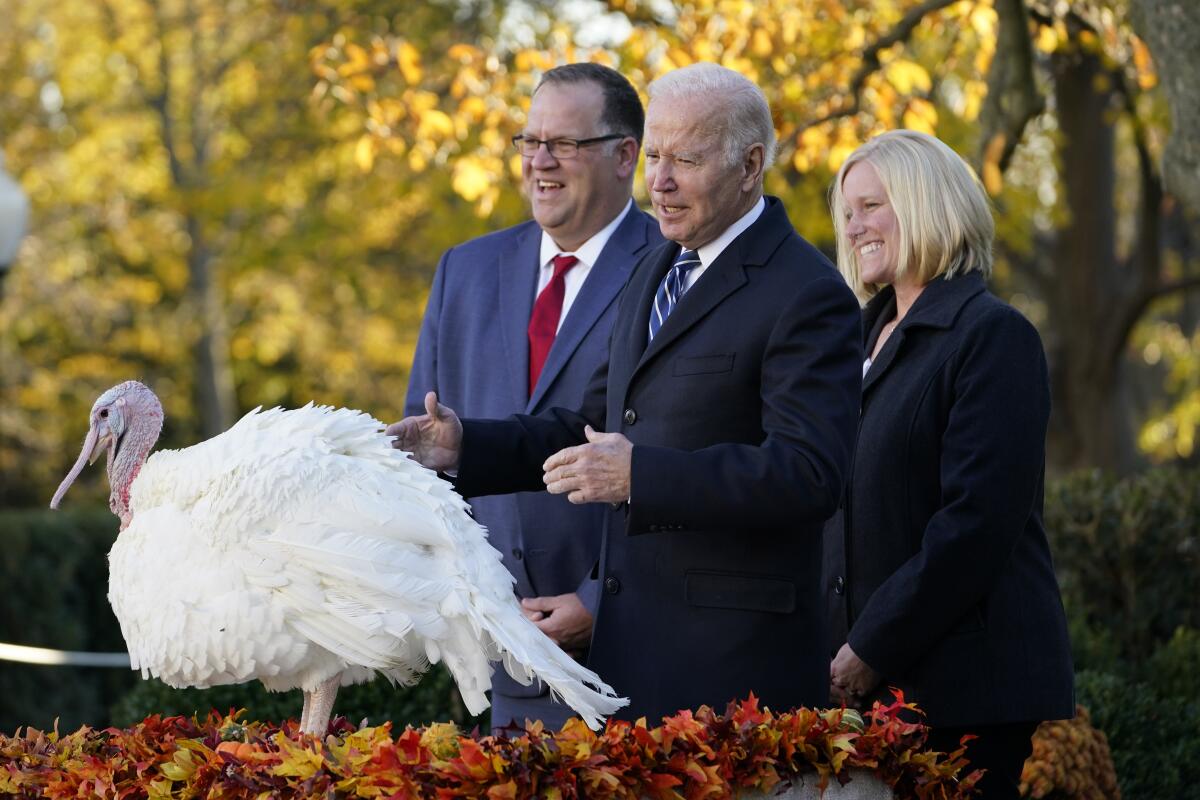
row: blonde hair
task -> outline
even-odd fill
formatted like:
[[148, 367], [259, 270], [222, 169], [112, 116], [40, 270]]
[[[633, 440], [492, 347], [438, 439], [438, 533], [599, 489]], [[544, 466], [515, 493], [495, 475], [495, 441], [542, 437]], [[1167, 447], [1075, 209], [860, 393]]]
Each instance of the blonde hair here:
[[881, 286], [862, 282], [857, 255], [846, 232], [848, 210], [842, 188], [846, 174], [854, 165], [864, 161], [874, 167], [897, 219], [900, 239], [896, 278], [910, 274], [923, 285], [942, 275], [947, 278], [974, 271], [990, 276], [993, 261], [992, 248], [995, 226], [986, 194], [973, 169], [956, 153], [936, 137], [910, 130], [894, 130], [874, 137], [854, 151], [841, 166], [830, 191], [830, 204], [836, 233], [838, 269], [859, 298], [867, 299], [877, 293]]

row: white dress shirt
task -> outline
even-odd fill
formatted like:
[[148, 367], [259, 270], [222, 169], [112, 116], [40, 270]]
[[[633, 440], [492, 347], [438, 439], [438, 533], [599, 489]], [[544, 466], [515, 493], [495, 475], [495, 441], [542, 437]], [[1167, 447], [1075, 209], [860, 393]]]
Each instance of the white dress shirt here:
[[687, 273], [685, 283], [685, 292], [695, 284], [706, 270], [709, 265], [713, 263], [732, 241], [755, 222], [765, 209], [765, 200], [761, 196], [758, 201], [749, 212], [735, 222], [714, 240], [700, 247], [697, 252], [701, 262], [700, 266], [693, 268]]
[[554, 270], [553, 259], [559, 254], [575, 256], [579, 262], [563, 275], [565, 290], [563, 304], [556, 331], [560, 328], [589, 273], [611, 236], [633, 207], [632, 198], [620, 213], [606, 226], [591, 237], [576, 250], [569, 252], [562, 251], [547, 232], [542, 231], [540, 250], [540, 266], [534, 301], [552, 279]]

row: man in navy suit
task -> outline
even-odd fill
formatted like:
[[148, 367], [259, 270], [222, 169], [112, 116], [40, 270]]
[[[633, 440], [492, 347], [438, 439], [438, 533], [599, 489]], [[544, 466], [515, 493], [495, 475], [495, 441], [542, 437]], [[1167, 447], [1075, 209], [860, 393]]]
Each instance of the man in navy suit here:
[[422, 415], [407, 418], [388, 429], [423, 465], [456, 473], [457, 487], [468, 496], [545, 488], [574, 502], [600, 504], [609, 510], [599, 572], [603, 588], [587, 664], [632, 702], [620, 715], [656, 724], [661, 715], [706, 704], [723, 711], [727, 702], [754, 693], [773, 709], [827, 702], [828, 662], [820, 579], [822, 526], [838, 505], [853, 446], [860, 397], [862, 356], [858, 302], [828, 260], [796, 234], [779, 199], [763, 197], [763, 174], [774, 158], [775, 134], [763, 92], [743, 77], [715, 64], [697, 64], [668, 74], [650, 85], [645, 138], [647, 188], [667, 243], [647, 254], [636, 267], [617, 309], [607, 364], [597, 371], [580, 404], [502, 420], [461, 420], [429, 392]]
[[[655, 221], [634, 206], [630, 195], [645, 120], [640, 100], [629, 82], [616, 71], [597, 64], [571, 64], [547, 71], [535, 89], [526, 126], [513, 141], [522, 156], [523, 185], [532, 205], [532, 221], [455, 246], [444, 254], [437, 269], [412, 368], [406, 411], [419, 414], [425, 392], [431, 389], [466, 415], [496, 417], [580, 404], [587, 381], [604, 358], [618, 296], [639, 256], [663, 241]], [[513, 575], [527, 616], [566, 650], [582, 655], [587, 650], [600, 584], [590, 576], [598, 558], [605, 517], [603, 507], [573, 505], [564, 498], [537, 492], [472, 499], [474, 512]], [[541, 682], [522, 687], [500, 667], [493, 673], [492, 720], [495, 728], [534, 719], [558, 728], [572, 712], [551, 698]]]

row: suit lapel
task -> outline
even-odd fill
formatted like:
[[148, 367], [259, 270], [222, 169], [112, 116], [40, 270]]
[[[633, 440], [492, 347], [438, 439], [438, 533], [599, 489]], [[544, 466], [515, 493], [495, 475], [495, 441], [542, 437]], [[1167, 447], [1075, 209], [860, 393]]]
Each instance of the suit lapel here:
[[531, 414], [588, 333], [618, 295], [627, 281], [637, 254], [645, 248], [647, 240], [646, 231], [647, 221], [635, 206], [610, 237], [571, 306], [556, 336], [526, 409]]
[[540, 228], [531, 224], [520, 236], [512, 247], [502, 250], [499, 256], [499, 294], [501, 313], [501, 329], [507, 364], [511, 366], [507, 371], [511, 394], [517, 407], [525, 406], [528, 399], [529, 362], [528, 325], [532, 309], [540, 251]]
[[[783, 240], [794, 232], [781, 203], [777, 198], [767, 198], [766, 206], [758, 219], [730, 243], [713, 263], [709, 265], [693, 287], [686, 291], [651, 343], [634, 357], [635, 373], [701, 320], [729, 296], [746, 284], [748, 279], [745, 267], [766, 265]], [[662, 278], [680, 252], [677, 248], [667, 248], [667, 261], [658, 265], [657, 273], [650, 286], [644, 287], [636, 323], [641, 327], [630, 337], [634, 343], [646, 342], [649, 316], [655, 293]]]
[[[638, 366], [642, 366], [701, 320], [727, 297], [746, 283], [747, 279], [739, 240], [734, 240], [705, 271], [693, 286], [685, 292], [654, 338], [645, 349]], [[654, 292], [647, 301], [644, 316], [647, 327]], [[662, 277], [654, 286], [655, 293]], [[678, 254], [672, 255], [672, 263]], [[643, 339], [648, 331], [642, 331]]]

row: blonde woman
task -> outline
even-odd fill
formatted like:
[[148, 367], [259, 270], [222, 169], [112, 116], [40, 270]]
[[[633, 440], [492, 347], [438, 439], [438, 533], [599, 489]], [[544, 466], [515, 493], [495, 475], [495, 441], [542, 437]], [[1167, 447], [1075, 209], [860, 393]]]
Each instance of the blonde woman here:
[[936, 749], [953, 750], [965, 733], [978, 735], [966, 754], [973, 768], [985, 768], [984, 798], [1017, 798], [1021, 766], [1031, 749], [1030, 736], [1039, 721], [1073, 716], [1073, 677], [1066, 623], [1042, 521], [1045, 436], [1050, 408], [1046, 362], [1038, 334], [1026, 319], [987, 290], [994, 225], [987, 199], [975, 175], [957, 154], [934, 137], [906, 130], [877, 136], [854, 152], [840, 169], [831, 192], [840, 271], [865, 304], [862, 410], [853, 468], [839, 512], [825, 528], [824, 573], [833, 643], [830, 677], [832, 700], [863, 706], [895, 685], [925, 710]]

